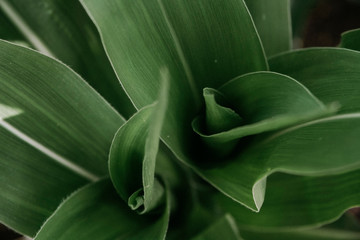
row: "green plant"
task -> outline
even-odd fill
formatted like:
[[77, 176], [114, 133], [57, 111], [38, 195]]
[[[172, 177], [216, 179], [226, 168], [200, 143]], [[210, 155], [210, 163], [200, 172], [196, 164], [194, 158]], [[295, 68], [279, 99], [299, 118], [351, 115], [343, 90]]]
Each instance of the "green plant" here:
[[[9, 21], [0, 34], [8, 40], [18, 40], [64, 62], [67, 66], [55, 59], [6, 41], [0, 41], [0, 221], [17, 232], [39, 239], [165, 239], [229, 239], [359, 239], [358, 227], [348, 215], [325, 227], [318, 227], [336, 220], [348, 209], [360, 204], [359, 160], [360, 114], [360, 54], [358, 48], [359, 29], [345, 34], [340, 48], [317, 48], [292, 51], [289, 13], [289, 1], [247, 0], [206, 0], [83, 0], [79, 2], [70, 0], [29, 1], [12, 0], [0, 2], [2, 9], [27, 39], [13, 31]], [[90, 18], [95, 24], [101, 36], [102, 43]], [[86, 83], [75, 71], [84, 77]]]

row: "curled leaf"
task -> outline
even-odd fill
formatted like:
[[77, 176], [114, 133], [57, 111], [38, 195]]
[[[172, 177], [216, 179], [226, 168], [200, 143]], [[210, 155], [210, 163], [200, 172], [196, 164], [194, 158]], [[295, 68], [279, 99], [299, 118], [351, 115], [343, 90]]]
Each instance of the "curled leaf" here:
[[144, 108], [139, 111], [132, 117], [119, 129], [114, 138], [109, 157], [109, 169], [112, 182], [122, 198], [126, 201], [133, 210], [138, 210], [141, 214], [157, 208], [163, 199], [164, 189], [161, 183], [155, 177], [155, 170], [161, 131], [167, 107], [168, 94], [169, 72], [165, 69], [161, 71], [161, 76], [163, 83], [163, 87], [160, 94], [158, 102]]

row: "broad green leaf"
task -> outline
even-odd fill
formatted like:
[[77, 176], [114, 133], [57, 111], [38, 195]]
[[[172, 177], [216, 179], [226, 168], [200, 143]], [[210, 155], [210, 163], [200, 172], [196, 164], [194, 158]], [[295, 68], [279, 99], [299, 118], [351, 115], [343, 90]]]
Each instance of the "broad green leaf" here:
[[360, 182], [359, 184], [360, 170], [335, 175], [316, 177], [308, 176], [304, 177], [278, 173], [271, 175], [267, 180], [266, 196], [264, 204], [259, 213], [252, 212], [229, 199], [222, 196], [219, 197], [219, 203], [223, 206], [224, 210], [232, 214], [238, 224], [239, 228], [257, 231], [270, 231], [275, 229], [290, 230], [299, 230], [305, 228], [316, 227], [335, 220], [341, 216], [345, 210], [355, 206], [360, 206]]
[[349, 214], [345, 213], [341, 218], [333, 223], [324, 226], [320, 228], [310, 229], [306, 229], [278, 230], [279, 231], [273, 230], [259, 229], [255, 230], [247, 229], [240, 229], [241, 232], [245, 239], [252, 240], [256, 240], [260, 239], [265, 240], [286, 240], [290, 239], [299, 240], [356, 240], [360, 239], [360, 227], [357, 219]]
[[68, 65], [78, 73], [106, 99], [122, 114], [126, 117], [131, 116], [135, 110], [122, 88], [115, 74], [112, 69], [109, 61], [103, 48], [98, 34], [94, 25], [78, 1], [65, 0], [30, 1], [24, 0], [2, 0], [0, 6], [2, 9], [27, 39], [36, 49], [45, 54], [56, 58]]
[[0, 41], [0, 123], [1, 139], [0, 154], [2, 194], [0, 198], [1, 206], [8, 210], [0, 212], [0, 221], [12, 228], [27, 235], [33, 235], [44, 220], [65, 196], [87, 181], [95, 180], [99, 177], [107, 174], [107, 157], [113, 136], [124, 121], [104, 100], [77, 75], [64, 65], [50, 58], [31, 50], [2, 41]]
[[210, 2], [205, 0], [196, 1], [188, 0], [117, 0], [102, 1], [88, 0], [81, 0], [83, 5], [96, 24], [102, 37], [105, 48], [122, 84], [137, 108], [152, 104], [157, 98], [157, 93], [160, 88], [160, 82], [158, 78], [158, 71], [163, 66], [168, 67], [171, 77], [169, 105], [163, 131], [162, 138], [175, 153], [183, 158], [185, 153], [191, 145], [190, 139], [192, 138], [191, 121], [200, 107], [201, 92], [204, 87], [216, 87], [232, 78], [241, 74], [258, 70], [267, 70], [267, 65], [259, 39], [243, 0], [230, 0], [225, 2], [220, 0]]
[[[1, 191], [0, 198], [0, 222], [20, 233], [30, 236], [34, 236], [42, 224], [58, 206], [62, 199], [87, 182], [87, 180], [67, 168], [56, 163], [51, 157], [47, 156], [9, 132], [1, 126], [0, 129], [0, 187]], [[1, 120], [2, 125], [5, 121]]]
[[227, 214], [226, 215], [218, 220], [202, 232], [197, 235], [195, 235], [197, 236], [190, 239], [195, 240], [216, 240], [220, 239], [235, 240], [239, 240], [243, 239], [240, 236], [235, 222], [231, 215]]
[[213, 168], [203, 169], [199, 170], [200, 174], [210, 181], [216, 187], [225, 194], [255, 211], [259, 211], [264, 200], [266, 181], [266, 177], [272, 173], [277, 171], [300, 175], [326, 175], [339, 173], [356, 169], [360, 167], [358, 159], [360, 152], [360, 148], [357, 140], [360, 136], [360, 113], [354, 113], [334, 116], [306, 123], [278, 132], [266, 137], [259, 137], [252, 146], [248, 146], [245, 150], [238, 155]]
[[344, 48], [360, 51], [360, 29], [355, 29], [343, 33], [341, 37], [341, 41], [340, 46]]
[[359, 66], [360, 62], [360, 53], [356, 51], [337, 48], [313, 48], [309, 49], [301, 50], [281, 54], [270, 59], [269, 62], [271, 70], [285, 74], [294, 78], [306, 87], [319, 99], [326, 104], [336, 101], [340, 104], [340, 108], [339, 113], [343, 113], [356, 112], [360, 110], [360, 70]]
[[292, 34], [291, 23], [290, 4], [290, 0], [245, 0], [253, 19], [260, 36], [262, 42], [267, 56], [270, 56], [282, 52], [290, 50], [292, 47]]
[[68, 68], [57, 61], [28, 49], [16, 46], [1, 40], [0, 45], [0, 103], [18, 109], [23, 113], [7, 120], [7, 123], [58, 154], [72, 161], [97, 175], [101, 176], [107, 173], [107, 156], [112, 137], [124, 120], [105, 101], [76, 74]]
[[161, 131], [166, 111], [168, 98], [168, 90], [169, 78], [167, 70], [163, 69], [161, 72], [161, 77], [163, 80], [163, 86], [161, 90], [158, 102], [142, 109], [127, 121], [119, 130], [116, 134], [112, 144], [109, 156], [109, 170], [112, 182], [122, 198], [126, 201], [133, 210], [137, 210], [141, 213], [145, 213], [157, 207], [162, 199], [164, 191], [163, 187], [159, 181], [155, 178], [155, 168], [159, 145]]
[[168, 198], [167, 205], [162, 209], [162, 213], [159, 216], [155, 215], [148, 216], [140, 215], [133, 211], [120, 199], [109, 180], [106, 179], [86, 186], [73, 194], [63, 202], [50, 218], [46, 221], [36, 236], [35, 240], [40, 240], [57, 239], [61, 240], [76, 239], [80, 240], [85, 239], [98, 239], [96, 240], [107, 239], [135, 239], [164, 239], [166, 234], [170, 211]]
[[[202, 119], [198, 117], [193, 123], [194, 131], [198, 133], [209, 147], [212, 155], [228, 152], [233, 149], [240, 138], [259, 133], [276, 130], [328, 115], [335, 111], [334, 107], [326, 107], [302, 85], [295, 80], [286, 76], [277, 73], [267, 72], [252, 73], [235, 78], [218, 89], [232, 105], [232, 107], [240, 116], [243, 120], [243, 124], [239, 125], [229, 129], [226, 122], [225, 131], [213, 132], [209, 132], [201, 126]], [[213, 116], [206, 115], [206, 122], [209, 122], [208, 118]], [[223, 116], [229, 118], [228, 113]], [[206, 104], [207, 110], [209, 104]]]

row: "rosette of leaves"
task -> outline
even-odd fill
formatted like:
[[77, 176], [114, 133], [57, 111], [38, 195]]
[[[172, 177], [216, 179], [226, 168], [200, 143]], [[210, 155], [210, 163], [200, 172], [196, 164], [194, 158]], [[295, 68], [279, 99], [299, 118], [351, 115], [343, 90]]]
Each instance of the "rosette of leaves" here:
[[335, 239], [359, 239], [359, 226], [347, 215], [337, 220], [348, 209], [360, 205], [360, 145], [360, 57], [357, 30], [344, 34], [341, 48], [318, 48], [291, 50], [291, 37], [289, 1], [241, 0], [124, 0], [38, 1], [11, 0], [1, 1], [2, 21], [0, 48], [0, 187], [0, 221], [17, 232], [38, 239]]

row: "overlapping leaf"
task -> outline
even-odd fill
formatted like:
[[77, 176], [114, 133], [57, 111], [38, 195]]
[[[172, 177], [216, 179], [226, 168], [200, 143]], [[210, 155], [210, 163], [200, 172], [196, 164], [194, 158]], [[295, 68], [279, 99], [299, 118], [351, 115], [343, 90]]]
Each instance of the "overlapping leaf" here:
[[242, 0], [214, 1], [210, 4], [206, 1], [153, 0], [139, 1], [122, 0], [118, 1], [101, 1], [86, 0], [81, 1], [98, 28], [108, 53], [121, 82], [135, 105], [139, 108], [150, 104], [156, 100], [156, 93], [160, 87], [158, 72], [162, 65], [167, 65], [172, 77], [170, 91], [169, 106], [162, 136], [164, 140], [176, 154], [183, 157], [191, 142], [191, 127], [190, 122], [200, 107], [201, 91], [203, 87], [216, 87], [236, 76], [247, 72], [267, 69], [265, 58], [257, 35], [244, 3]]
[[196, 236], [191, 239], [194, 240], [212, 240], [221, 239], [236, 240], [240, 240], [242, 239], [239, 234], [238, 230], [234, 221], [230, 214], [226, 214], [202, 232], [200, 233]]
[[[118, 200], [108, 181], [102, 181], [81, 190], [65, 201], [46, 223], [38, 235], [39, 240], [61, 235], [66, 240], [85, 228], [83, 238], [96, 237], [151, 238], [164, 239], [169, 217], [169, 200], [161, 183], [154, 178], [160, 131], [165, 120], [161, 137], [175, 154], [221, 191], [236, 201], [226, 205], [234, 215], [239, 225], [247, 227], [258, 222], [264, 227], [294, 226], [323, 223], [332, 219], [351, 206], [358, 205], [357, 171], [349, 172], [360, 167], [357, 157], [360, 153], [358, 141], [360, 136], [359, 89], [359, 52], [338, 49], [314, 49], [278, 55], [270, 60], [272, 70], [286, 74], [299, 80], [301, 84], [289, 77], [273, 73], [258, 73], [239, 77], [219, 89], [214, 90], [229, 80], [244, 73], [267, 69], [267, 64], [255, 29], [243, 0], [217, 1], [144, 0], [134, 1], [127, 0], [109, 1], [81, 0], [99, 30], [111, 61], [123, 85], [137, 108], [142, 108], [119, 131], [114, 141], [110, 158], [111, 179], [121, 196], [132, 208], [144, 213], [159, 207], [159, 202], [166, 198], [165, 210], [157, 221], [151, 216], [139, 216]], [[15, 211], [1, 217], [6, 224], [32, 236], [40, 221], [49, 215], [60, 198], [89, 180], [94, 180], [106, 173], [105, 162], [111, 136], [124, 120], [77, 76], [61, 64], [27, 50], [0, 42], [0, 89], [5, 89], [0, 96], [1, 130], [9, 141], [5, 146], [20, 146], [19, 157], [0, 150], [0, 163], [5, 166], [3, 176], [25, 186], [20, 192], [6, 181], [4, 187], [8, 192], [3, 199], [4, 207]], [[204, 139], [215, 137], [217, 140], [209, 145], [212, 150], [221, 143], [237, 140], [231, 145], [232, 155], [213, 168], [205, 154], [193, 154], [199, 145], [189, 123], [199, 111], [201, 104], [200, 92], [204, 87], [208, 115], [207, 128], [213, 132], [204, 134], [198, 129]], [[332, 113], [333, 109], [328, 109], [309, 92], [307, 88], [326, 104], [338, 101], [342, 107], [339, 115], [302, 124], [280, 132], [263, 134], [238, 144], [238, 138], [267, 131], [273, 131]], [[161, 83], [158, 78], [158, 71], [162, 65], [168, 65], [172, 77], [169, 99], [164, 95], [158, 104], [147, 106], [156, 100]], [[258, 212], [264, 200], [267, 177], [277, 171], [307, 176], [303, 177], [277, 174], [269, 178], [268, 197], [263, 213], [256, 215], [239, 205], [240, 203]], [[219, 226], [231, 227], [229, 234], [236, 238], [229, 218], [225, 218], [202, 233], [199, 238], [213, 236]], [[60, 190], [41, 208], [36, 208], [35, 202], [53, 191], [56, 184], [61, 184]], [[268, 54], [282, 51], [274, 41], [263, 37]], [[297, 213], [303, 218], [285, 222], [290, 216], [278, 213], [292, 213], [294, 206], [303, 206]], [[347, 194], [350, 199], [338, 199], [322, 204], [326, 195]], [[230, 116], [238, 119], [224, 126], [218, 125], [216, 119], [224, 119]], [[217, 94], [230, 100], [231, 108], [218, 103]], [[88, 231], [88, 222], [104, 216], [95, 228]], [[277, 191], [285, 181], [292, 187], [290, 192]], [[23, 184], [22, 171], [26, 172], [33, 180]], [[263, 15], [253, 14], [256, 24], [260, 26]], [[54, 1], [50, 5], [40, 4], [44, 8], [63, 6]], [[34, 220], [28, 228], [23, 221], [29, 216]], [[39, 164], [56, 172], [52, 177], [45, 169], [40, 169]], [[254, 1], [250, 8], [258, 9], [261, 1]], [[26, 10], [17, 7], [13, 0], [21, 16], [27, 16]], [[50, 181], [41, 185], [41, 177], [49, 177]], [[37, 19], [31, 24], [42, 31]], [[290, 34], [283, 27], [279, 30], [284, 36]], [[260, 34], [268, 36], [268, 29], [264, 27]], [[289, 17], [282, 15], [270, 15], [276, 19]], [[40, 184], [34, 191], [29, 185]], [[15, 209], [13, 202], [20, 205], [22, 209]], [[51, 21], [53, 15], [41, 16]], [[291, 201], [302, 199], [303, 205]], [[324, 184], [333, 181], [334, 187]], [[61, 174], [69, 178], [59, 180]], [[38, 71], [41, 66], [47, 71]], [[22, 200], [23, 195], [31, 200]], [[26, 213], [19, 217], [19, 211]], [[348, 192], [356, 188], [356, 193]]]
[[260, 36], [263, 45], [267, 56], [271, 56], [278, 53], [287, 51], [292, 48], [292, 36], [291, 25], [290, 4], [290, 0], [274, 0], [270, 1], [266, 0], [245, 0]]
[[[305, 228], [312, 228], [332, 221], [340, 217], [345, 210], [360, 205], [359, 197], [360, 195], [359, 170], [351, 172], [328, 176], [316, 177], [309, 177], [295, 176], [277, 173], [270, 176], [267, 181], [267, 193], [263, 207], [259, 213], [254, 213], [230, 200], [221, 196], [219, 202], [225, 210], [233, 215], [238, 225], [241, 229], [245, 229], [259, 231], [289, 230], [300, 230]], [[346, 198], [338, 197], [340, 196], [346, 196]]]
[[219, 189], [239, 202], [256, 211], [258, 211], [263, 203], [267, 176], [276, 171], [280, 171], [293, 174], [308, 175], [322, 175], [339, 173], [352, 170], [360, 167], [360, 163], [358, 157], [360, 148], [357, 140], [360, 136], [360, 114], [346, 114], [317, 120], [285, 130], [268, 137], [245, 149], [242, 153], [228, 161], [224, 164], [215, 168], [201, 170], [201, 174], [215, 182], [228, 182], [224, 184]]
[[41, 224], [57, 206], [64, 197], [86, 182], [107, 174], [107, 155], [114, 134], [124, 121], [119, 114], [115, 111], [91, 88], [75, 73], [59, 62], [28, 49], [5, 42], [0, 40], [0, 118], [1, 144], [0, 148], [1, 176], [1, 208], [6, 209], [0, 213], [0, 221], [26, 235], [34, 235]]
[[[223, 121], [220, 122], [213, 116], [206, 115], [206, 123], [213, 122], [222, 125], [218, 132], [205, 130], [202, 124], [202, 120], [199, 116], [193, 123], [193, 128], [202, 138], [214, 154], [232, 150], [240, 138], [268, 131], [273, 131], [316, 118], [324, 116], [336, 110], [332, 108], [327, 108], [305, 88], [295, 80], [280, 74], [268, 72], [259, 72], [246, 75], [233, 79], [218, 89], [232, 106], [234, 113], [218, 112], [223, 118], [232, 119], [231, 124]], [[231, 116], [238, 113], [238, 118], [242, 119], [242, 124], [236, 125], [240, 121]], [[208, 111], [210, 104], [205, 98], [206, 104], [206, 111]], [[212, 101], [211, 105], [218, 105], [216, 101]]]
[[63, 198], [87, 182], [87, 180], [68, 169], [54, 162], [54, 160], [38, 151], [4, 129], [0, 126], [0, 140], [1, 144], [0, 151], [0, 186], [1, 190], [0, 199], [0, 222], [15, 230], [20, 233], [30, 236], [34, 236], [42, 224], [51, 214], [56, 208]]
[[62, 240], [73, 239], [122, 239], [155, 239], [164, 239], [166, 234], [170, 211], [169, 201], [168, 197], [160, 215], [142, 216], [133, 211], [120, 199], [109, 180], [106, 179], [86, 186], [73, 194], [63, 202], [50, 218], [44, 224], [35, 239], [39, 240], [56, 239]]
[[[259, 66], [259, 54], [254, 54], [256, 42], [249, 45], [253, 28], [247, 19], [245, 5], [240, 1], [229, 1], [217, 8], [216, 14], [212, 11], [218, 3], [206, 4], [202, 2], [155, 1], [139, 2], [122, 1], [101, 3], [89, 0], [83, 0], [83, 4], [97, 25], [103, 37], [104, 44], [125, 88], [134, 102], [136, 106], [143, 106], [155, 100], [154, 89], [159, 89], [159, 82], [155, 77], [156, 71], [163, 62], [170, 63], [170, 71], [174, 77], [170, 91], [169, 114], [166, 121], [162, 138], [179, 157], [187, 161], [185, 141], [190, 141], [189, 135], [179, 132], [187, 132], [190, 117], [199, 108], [195, 107], [188, 107], [190, 102], [196, 102], [200, 87], [217, 87], [235, 75], [228, 74], [233, 70], [233, 62], [243, 66], [245, 70], [237, 70], [236, 75], [255, 70], [260, 68], [247, 68], [241, 60], [234, 58], [234, 54], [246, 54], [248, 63], [254, 66]], [[267, 143], [262, 143], [243, 154], [217, 168], [209, 169], [197, 169], [196, 171], [225, 193], [240, 202], [255, 210], [259, 210], [263, 201], [265, 186], [265, 176], [278, 169], [294, 172], [299, 168], [300, 174], [320, 173], [320, 166], [335, 172], [341, 167], [348, 169], [355, 163], [355, 159], [350, 157], [344, 165], [337, 157], [331, 166], [320, 159], [316, 164], [314, 170], [310, 167], [319, 152], [324, 152], [329, 148], [326, 144], [333, 146], [334, 142], [325, 142], [335, 136], [339, 139], [348, 138], [349, 128], [349, 121], [357, 122], [357, 117], [343, 116], [344, 119], [330, 119], [323, 122], [315, 122], [311, 124], [275, 137]], [[226, 46], [212, 47], [212, 43], [226, 38], [221, 38], [216, 29], [219, 23], [214, 21], [221, 16], [220, 24], [238, 21], [238, 34], [242, 35], [242, 40], [235, 46], [228, 42]], [[303, 162], [297, 161], [299, 165], [290, 165], [289, 155], [304, 159], [295, 151], [294, 144], [303, 144], [303, 149], [308, 149], [306, 157], [311, 156], [311, 165], [308, 160]], [[297, 139], [311, 133], [318, 139], [327, 139], [323, 142], [317, 142], [313, 139], [304, 139], [298, 143], [283, 144], [284, 139]], [[218, 63], [225, 59], [227, 64], [221, 70], [208, 63], [209, 59], [213, 59]], [[328, 104], [338, 100], [342, 106], [348, 98], [330, 100], [325, 98], [324, 102]], [[343, 152], [352, 151], [338, 148], [332, 148], [336, 152], [334, 158]], [[221, 58], [214, 57], [213, 52], [217, 49], [222, 51]], [[281, 158], [275, 158], [275, 150], [282, 149], [278, 154], [288, 156]], [[333, 129], [334, 124], [338, 130], [327, 133], [320, 131], [324, 129]], [[291, 65], [295, 68], [310, 61], [302, 59], [302, 63]], [[340, 52], [333, 55], [337, 58], [350, 53]], [[107, 21], [117, 22], [119, 25], [106, 25]], [[352, 140], [357, 138], [358, 131], [353, 131]], [[206, 27], [211, 23], [215, 28], [208, 31]], [[248, 31], [247, 35], [242, 34], [240, 26]], [[323, 100], [324, 95], [318, 96], [318, 92], [314, 90], [315, 96]], [[191, 32], [199, 26], [202, 26], [202, 31]], [[325, 67], [317, 69], [322, 75], [325, 71]], [[233, 18], [228, 18], [220, 15], [225, 12]], [[247, 44], [248, 51], [243, 49], [241, 44]], [[342, 78], [332, 72], [332, 78]], [[231, 54], [226, 54], [229, 49], [233, 50]], [[346, 68], [354, 68], [353, 60], [351, 66]], [[207, 40], [203, 41], [203, 36], [207, 36]], [[326, 89], [326, 83], [324, 83], [322, 89]], [[138, 42], [134, 46], [134, 38]], [[341, 112], [346, 112], [346, 106]], [[200, 40], [202, 45], [197, 45]], [[203, 66], [208, 66], [205, 71]], [[231, 33], [231, 30], [223, 34]], [[137, 66], [136, 70], [131, 66]], [[355, 58], [359, 56], [349, 56]]]
[[[263, 51], [253, 24], [243, 0], [215, 1], [210, 4], [206, 1], [152, 1], [109, 1], [103, 2], [88, 0], [83, 0], [83, 4], [99, 29], [106, 49], [122, 84], [137, 107], [141, 107], [152, 103], [156, 98], [156, 93], [159, 88], [158, 71], [160, 67], [164, 65], [168, 66], [172, 77], [168, 110], [162, 134], [162, 138], [175, 154], [187, 163], [192, 162], [188, 159], [188, 154], [196, 144], [196, 138], [191, 130], [191, 122], [200, 106], [200, 96], [202, 87], [217, 87], [235, 76], [258, 70], [266, 70], [267, 66]], [[117, 24], [107, 24], [109, 22]]]
[[2, 0], [0, 6], [2, 9], [32, 45], [36, 49], [47, 55], [52, 56], [62, 61], [78, 73], [106, 99], [112, 105], [122, 114], [127, 117], [134, 113], [134, 108], [122, 88], [114, 73], [108, 60], [95, 27], [78, 1], [64, 0], [32, 1], [22, 0]]

